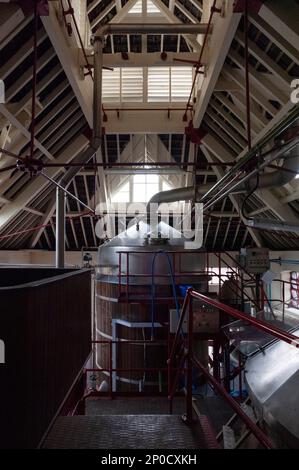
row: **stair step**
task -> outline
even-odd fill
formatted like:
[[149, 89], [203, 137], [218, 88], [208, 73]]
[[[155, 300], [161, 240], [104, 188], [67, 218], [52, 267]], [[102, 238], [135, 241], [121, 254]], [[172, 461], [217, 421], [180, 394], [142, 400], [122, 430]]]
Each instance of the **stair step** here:
[[211, 438], [211, 434], [207, 430], [206, 420], [198, 421], [192, 426], [186, 425], [178, 415], [101, 415], [96, 416], [81, 416], [59, 417], [45, 440], [43, 448], [52, 449], [171, 449], [201, 449], [218, 447], [216, 440]]

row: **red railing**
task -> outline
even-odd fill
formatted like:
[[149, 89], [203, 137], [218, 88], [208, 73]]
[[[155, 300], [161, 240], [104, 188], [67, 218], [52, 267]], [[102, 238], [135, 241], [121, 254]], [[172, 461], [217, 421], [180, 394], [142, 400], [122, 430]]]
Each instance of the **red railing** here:
[[[153, 256], [155, 252], [143, 250], [135, 251], [131, 250], [129, 251], [118, 251], [119, 262], [118, 267], [118, 285], [119, 297], [125, 292], [125, 298], [129, 299], [132, 292], [130, 288], [130, 278], [141, 279], [151, 278], [151, 272], [130, 273], [130, 255], [140, 255], [141, 259], [143, 260], [145, 256]], [[173, 272], [175, 279], [185, 278], [187, 277], [194, 280], [198, 279], [198, 276], [207, 276], [207, 270], [199, 271], [183, 271], [182, 268], [181, 256], [184, 254], [186, 257], [186, 251], [171, 251], [163, 250], [163, 253], [171, 256], [173, 265]], [[156, 273], [154, 278], [171, 278], [171, 274]], [[190, 250], [189, 254], [200, 255], [204, 253], [196, 251], [194, 253]], [[169, 300], [169, 298], [164, 298], [162, 299], [156, 298], [156, 300]], [[125, 258], [125, 263], [123, 263], [123, 258]], [[125, 272], [123, 272], [123, 267], [125, 267]], [[124, 283], [121, 281], [125, 279]], [[179, 270], [176, 270], [177, 266]], [[123, 285], [125, 288], [123, 291]]]
[[[103, 392], [97, 391], [93, 394], [100, 396], [108, 396], [112, 398], [116, 396], [121, 396], [123, 393], [116, 389], [113, 389], [113, 379], [115, 373], [115, 383], [122, 378], [119, 374], [125, 373], [129, 374], [127, 378], [132, 378], [132, 375], [136, 373], [165, 373], [166, 378], [169, 370], [167, 365], [159, 367], [148, 367], [144, 366], [140, 367], [116, 367], [113, 363], [113, 345], [136, 345], [165, 346], [166, 350], [165, 355], [169, 355], [171, 344], [171, 340], [169, 334], [167, 339], [148, 340], [140, 339], [114, 339], [96, 340], [92, 341], [93, 344], [108, 345], [109, 349], [109, 356], [106, 367], [85, 368], [85, 373], [106, 373], [108, 380], [108, 390]], [[147, 393], [136, 390], [127, 392], [124, 394], [132, 396], [136, 395], [140, 396]], [[167, 391], [159, 390], [159, 393], [155, 393], [155, 394], [167, 396]], [[154, 395], [153, 390], [149, 394]], [[165, 387], [167, 390], [167, 382]], [[137, 379], [135, 379], [137, 383]], [[87, 390], [87, 383], [86, 388]]]
[[290, 304], [291, 300], [291, 296], [289, 299], [286, 299], [286, 286], [289, 286], [296, 285], [298, 292], [299, 290], [299, 283], [296, 281], [288, 281], [280, 279], [273, 279], [272, 284], [276, 282], [282, 285], [282, 290], [281, 294], [282, 294], [281, 298], [276, 299], [272, 299], [271, 297], [270, 301], [271, 303], [276, 302], [280, 303], [282, 306], [282, 320], [284, 323], [285, 315], [285, 307]]
[[[235, 412], [244, 422], [257, 439], [267, 448], [272, 448], [273, 444], [257, 425], [246, 414], [235, 400], [231, 396], [217, 379], [211, 375], [207, 369], [200, 363], [193, 353], [193, 300], [195, 299], [214, 307], [227, 314], [237, 319], [242, 320], [260, 330], [272, 335], [276, 338], [284, 341], [298, 348], [299, 348], [299, 338], [261, 320], [256, 319], [222, 303], [199, 293], [190, 288], [187, 292], [185, 298], [172, 347], [168, 361], [168, 383], [170, 410], [172, 413], [172, 403], [179, 379], [181, 375], [180, 369], [186, 368], [186, 421], [191, 423], [193, 418], [192, 393], [192, 374], [193, 368], [199, 369], [207, 380], [229, 404]], [[188, 310], [188, 333], [186, 338], [182, 342], [180, 332]], [[177, 372], [173, 380], [172, 372], [174, 368], [174, 361], [178, 362], [178, 367]], [[177, 353], [178, 346], [180, 346], [180, 351]]]
[[[236, 291], [230, 285], [230, 290], [238, 297], [244, 300], [244, 298], [252, 304], [256, 310], [257, 314], [261, 313], [262, 318], [264, 318], [264, 307], [267, 305], [274, 319], [275, 317], [271, 303], [266, 294], [262, 280], [257, 278], [238, 263], [230, 253], [226, 252], [218, 252], [212, 253], [218, 260], [218, 273], [209, 269], [210, 252], [200, 251], [191, 252], [188, 254], [203, 255], [206, 257], [206, 268], [202, 271], [187, 271], [183, 270], [181, 258], [184, 254], [186, 257], [186, 251], [167, 251], [163, 251], [172, 257], [173, 269], [174, 278], [178, 280], [188, 277], [188, 282], [197, 281], [199, 276], [209, 276], [218, 278], [218, 288], [220, 298], [221, 296], [221, 287], [224, 280], [229, 276], [222, 273], [222, 267], [226, 267], [236, 278]], [[146, 256], [153, 256], [153, 252], [144, 250], [140, 251], [118, 251], [119, 262], [118, 267], [118, 285], [119, 297], [129, 302], [132, 292], [131, 279], [144, 279], [152, 277], [150, 272], [130, 273], [130, 255], [141, 255], [143, 259]], [[246, 286], [244, 280], [244, 276], [256, 286], [256, 291], [259, 293], [258, 298], [252, 298], [246, 290]], [[155, 277], [170, 279], [171, 275], [158, 273]], [[173, 297], [158, 298], [157, 296], [156, 301], [162, 301], [169, 302]], [[226, 257], [232, 261], [233, 266], [224, 258]], [[207, 293], [209, 293], [209, 283], [207, 278]], [[125, 258], [125, 262], [123, 264], [123, 258]], [[145, 301], [151, 299], [147, 298]]]

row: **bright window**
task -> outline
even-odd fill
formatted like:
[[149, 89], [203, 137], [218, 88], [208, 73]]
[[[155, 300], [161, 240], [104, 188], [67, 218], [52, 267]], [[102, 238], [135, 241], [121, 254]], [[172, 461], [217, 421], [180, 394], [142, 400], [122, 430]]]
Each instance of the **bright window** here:
[[143, 102], [143, 68], [130, 67], [128, 68], [116, 68], [112, 71], [104, 69], [103, 72], [103, 76], [102, 93], [104, 102]]
[[147, 175], [134, 175], [133, 180], [133, 202], [146, 202], [155, 194], [159, 191], [159, 175], [149, 174]]
[[192, 85], [192, 67], [148, 67], [148, 102], [168, 102], [166, 101], [175, 102], [185, 101], [188, 99]]
[[[136, 4], [130, 9], [128, 13], [131, 14], [135, 14], [139, 15], [142, 14], [142, 0], [138, 0]], [[146, 9], [147, 13], [152, 14], [160, 13], [160, 10], [153, 4], [151, 0], [147, 0], [147, 2]]]
[[192, 85], [192, 67], [149, 67], [147, 71], [147, 82], [144, 88], [144, 82], [146, 74], [142, 67], [133, 67], [119, 68], [115, 67], [113, 71], [104, 69], [103, 72], [103, 81], [102, 90], [104, 102], [112, 102], [116, 103], [129, 102], [135, 102], [142, 103], [143, 101], [151, 103], [168, 102], [184, 102], [188, 100]]

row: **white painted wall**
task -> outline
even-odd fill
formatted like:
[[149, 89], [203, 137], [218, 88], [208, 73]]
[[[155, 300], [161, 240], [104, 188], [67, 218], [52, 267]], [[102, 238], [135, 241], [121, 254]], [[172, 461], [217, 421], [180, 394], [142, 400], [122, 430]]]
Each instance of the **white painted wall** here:
[[[55, 252], [40, 250], [22, 250], [18, 251], [0, 251], [0, 264], [19, 265], [29, 264], [30, 265], [40, 265], [55, 266]], [[66, 252], [65, 257], [66, 261], [66, 265], [70, 267], [79, 266], [81, 267], [82, 263], [82, 256], [81, 252], [74, 251], [72, 252]], [[90, 252], [93, 257], [93, 261], [96, 265], [97, 261], [97, 252]]]

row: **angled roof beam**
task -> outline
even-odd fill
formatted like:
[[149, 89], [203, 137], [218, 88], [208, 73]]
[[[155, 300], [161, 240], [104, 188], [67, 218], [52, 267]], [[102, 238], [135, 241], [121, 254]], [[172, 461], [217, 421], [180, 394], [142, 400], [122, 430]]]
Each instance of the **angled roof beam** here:
[[[98, 16], [92, 21], [90, 26], [92, 31], [97, 25], [98, 25], [115, 6], [115, 2], [113, 1], [112, 3], [107, 6], [104, 10], [100, 12]], [[89, 14], [91, 10], [92, 11], [93, 8], [89, 10], [89, 8], [93, 5], [91, 4], [88, 8], [88, 12]], [[95, 1], [98, 3], [98, 0]], [[95, 3], [94, 1], [93, 3]]]
[[[203, 80], [197, 97], [193, 123], [196, 128], [200, 127], [206, 110], [221, 72], [222, 68], [236, 31], [242, 14], [233, 12], [233, 2], [226, 2], [226, 7], [225, 16], [221, 16], [218, 14], [214, 15], [213, 29], [209, 43], [208, 51], [209, 65]], [[205, 1], [203, 5], [205, 6]]]
[[[254, 84], [250, 82], [250, 88], [251, 98], [257, 103], [261, 106], [273, 117], [277, 114], [277, 110], [270, 102], [268, 98], [267, 100], [266, 94], [260, 92], [259, 88]], [[245, 79], [244, 72], [241, 71], [241, 69], [231, 68], [225, 65], [222, 72], [226, 78], [227, 77], [240, 86], [242, 90], [246, 89]]]
[[227, 135], [231, 137], [238, 145], [242, 150], [246, 145], [246, 140], [241, 137], [240, 134], [230, 127], [225, 121], [222, 117], [222, 116], [218, 114], [210, 107], [207, 110], [207, 115], [211, 117], [217, 124], [219, 126], [227, 133]]
[[[232, 102], [225, 96], [221, 93], [216, 92], [218, 93], [215, 93], [216, 98], [224, 104], [226, 108], [230, 110], [246, 127], [247, 124], [247, 119], [246, 112], [241, 110], [241, 109]], [[258, 127], [257, 124], [253, 122], [252, 125], [252, 130], [253, 134], [257, 135], [261, 129], [259, 125]]]
[[[289, 99], [289, 94], [279, 88], [271, 82], [271, 85], [269, 82], [269, 75], [261, 72], [257, 72], [253, 66], [249, 65], [249, 72], [251, 81], [257, 85], [261, 91], [261, 92], [266, 93], [267, 96], [271, 95], [273, 100], [278, 101], [283, 106]], [[236, 64], [244, 70], [245, 69], [244, 58], [237, 52], [231, 49], [229, 53], [229, 58]]]
[[[53, 215], [55, 211], [56, 203], [56, 198], [55, 193], [51, 198], [50, 202], [49, 202], [45, 212], [39, 222], [39, 225], [47, 225], [50, 219]], [[38, 242], [41, 236], [45, 229], [46, 228], [42, 227], [33, 233], [30, 243], [30, 248], [34, 248]]]
[[274, 29], [272, 25], [268, 23], [259, 15], [254, 14], [250, 14], [250, 19], [251, 23], [255, 26], [272, 42], [278, 47], [295, 63], [299, 64], [299, 53], [297, 48], [296, 48], [282, 36], [279, 29]]
[[282, 2], [281, 0], [270, 0], [264, 2], [259, 11], [259, 15], [264, 21], [273, 26], [275, 25], [275, 29], [284, 37], [286, 41], [293, 45], [297, 45], [299, 43], [298, 22], [298, 4], [293, 0], [286, 0]]
[[83, 81], [80, 72], [80, 68], [78, 63], [77, 56], [68, 45], [63, 29], [57, 18], [55, 6], [53, 2], [49, 2], [49, 16], [43, 16], [41, 19], [54, 48], [66, 75], [82, 109], [82, 110], [89, 125], [92, 129], [92, 94], [93, 86], [92, 79], [88, 74]]
[[[22, 73], [20, 77], [15, 81], [13, 83], [6, 91], [5, 96], [6, 102], [9, 102], [26, 84], [32, 80], [32, 67], [30, 67], [23, 73]], [[38, 58], [37, 67], [37, 72], [39, 72], [43, 67], [49, 63], [51, 59], [55, 56], [55, 51], [51, 46], [50, 49], [45, 52], [42, 56]]]
[[[10, 112], [4, 104], [0, 104], [0, 113], [2, 113], [14, 127], [18, 128], [25, 137], [29, 140], [30, 140], [31, 136], [29, 131], [21, 124], [19, 120], [15, 118], [13, 114], [11, 113]], [[54, 158], [53, 156], [35, 137], [34, 142], [35, 146], [48, 158], [51, 160], [55, 159]]]
[[[249, 51], [258, 61], [260, 63], [269, 71], [277, 77], [281, 84], [283, 90], [289, 92], [291, 78], [289, 74], [272, 59], [263, 50], [258, 47], [256, 43], [248, 39], [248, 47]], [[244, 47], [245, 43], [245, 39], [243, 34], [238, 31], [236, 34], [235, 38], [238, 42], [240, 44]]]
[[[32, 53], [33, 49], [33, 41], [31, 37], [27, 42], [22, 45], [16, 52], [16, 53], [11, 55], [10, 59], [0, 68], [0, 76], [3, 81], [16, 67]], [[37, 45], [40, 45], [47, 37], [47, 35], [43, 28], [38, 31], [37, 38]]]
[[245, 139], [247, 139], [247, 134], [246, 130], [240, 123], [236, 121], [231, 113], [225, 110], [223, 106], [222, 106], [214, 100], [212, 99], [210, 103], [210, 107], [211, 107], [229, 124]]
[[[206, 157], [208, 162], [214, 162], [218, 160], [223, 161], [229, 161], [228, 156], [231, 162], [231, 155], [223, 153], [221, 149], [219, 154], [219, 148], [216, 140], [212, 136], [207, 136], [202, 140], [203, 144], [201, 148]], [[236, 196], [230, 194], [231, 201], [237, 212], [240, 213], [240, 218], [244, 224], [246, 222], [240, 210], [240, 205]], [[263, 246], [262, 240], [260, 236], [256, 231], [249, 227], [249, 232], [258, 247]], [[225, 172], [219, 167], [214, 167], [215, 173], [218, 179], [222, 178]]]
[[[10, 204], [3, 207], [0, 211], [0, 230], [2, 230], [26, 205], [30, 203], [34, 197], [46, 188], [49, 184], [46, 179], [41, 176], [32, 179]], [[56, 163], [65, 163], [69, 162], [82, 150], [87, 146], [88, 140], [85, 136], [81, 135], [73, 140], [67, 148], [56, 159]], [[61, 172], [61, 168], [46, 168], [43, 172], [53, 179]]]
[[[172, 13], [168, 7], [160, 0], [152, 0], [153, 4], [159, 9], [166, 19], [171, 23], [176, 23], [180, 22], [174, 13]], [[197, 40], [195, 35], [183, 35], [188, 44], [191, 46], [194, 52], [199, 52], [201, 48], [201, 47]]]

